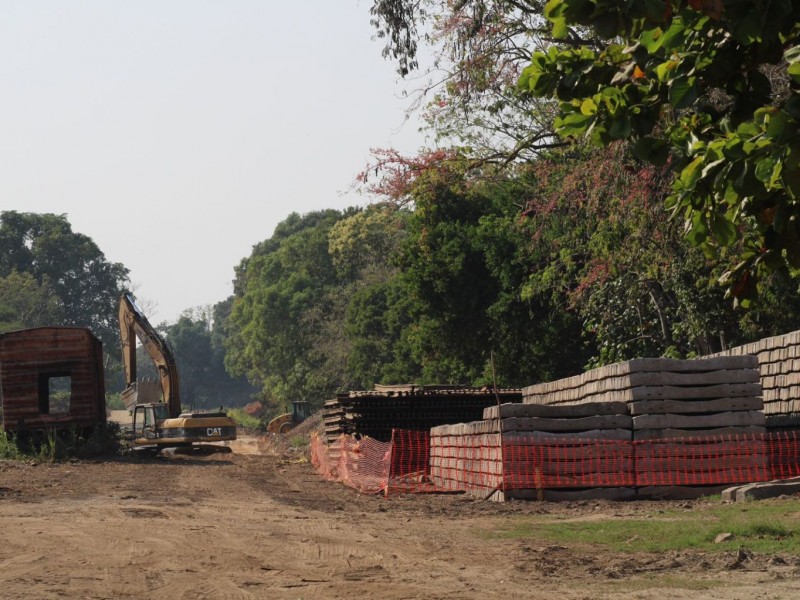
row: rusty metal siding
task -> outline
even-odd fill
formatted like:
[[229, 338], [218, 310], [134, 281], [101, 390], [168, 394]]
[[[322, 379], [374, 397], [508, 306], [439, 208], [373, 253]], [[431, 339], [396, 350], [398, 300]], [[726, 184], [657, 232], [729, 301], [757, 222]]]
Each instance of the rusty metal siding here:
[[[86, 427], [105, 422], [105, 399], [102, 354], [102, 344], [86, 328], [44, 327], [10, 332], [0, 335], [0, 399], [3, 411], [3, 427], [8, 430], [74, 426]], [[40, 412], [40, 380], [49, 376], [69, 376], [71, 385], [69, 413], [48, 414]]]

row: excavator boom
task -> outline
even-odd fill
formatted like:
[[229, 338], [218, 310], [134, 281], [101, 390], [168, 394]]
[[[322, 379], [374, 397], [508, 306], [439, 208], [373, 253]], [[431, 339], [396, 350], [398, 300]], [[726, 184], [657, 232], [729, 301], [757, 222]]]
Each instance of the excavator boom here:
[[124, 293], [120, 299], [119, 310], [119, 320], [124, 370], [126, 379], [126, 392], [131, 399], [130, 404], [136, 405], [137, 375], [136, 352], [136, 341], [137, 337], [157, 368], [164, 401], [167, 405], [170, 418], [178, 417], [181, 412], [181, 404], [177, 369], [172, 351], [168, 344], [148, 321], [130, 293]]

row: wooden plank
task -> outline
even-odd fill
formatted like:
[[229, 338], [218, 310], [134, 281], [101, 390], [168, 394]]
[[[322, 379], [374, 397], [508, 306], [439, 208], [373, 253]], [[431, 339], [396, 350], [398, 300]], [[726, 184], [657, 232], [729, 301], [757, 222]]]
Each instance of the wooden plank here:
[[747, 482], [758, 476], [759, 472], [766, 472], [766, 468], [749, 470], [735, 469], [721, 469], [708, 472], [700, 470], [696, 471], [690, 470], [685, 471], [675, 470], [651, 472], [636, 471], [636, 477], [637, 483], [643, 485], [655, 485], [669, 483], [673, 483], [677, 485], [691, 485], [695, 482], [704, 481], [711, 485], [727, 483]]
[[575, 376], [551, 382], [537, 384], [523, 388], [523, 396], [536, 396], [580, 387], [593, 382], [597, 382], [605, 379], [625, 377], [633, 373], [642, 372], [656, 372], [695, 373], [709, 371], [748, 369], [758, 369], [758, 359], [752, 356], [717, 356], [719, 357], [681, 360], [662, 358], [650, 358], [636, 359], [597, 368]]
[[660, 439], [674, 439], [697, 438], [720, 437], [746, 435], [757, 435], [766, 433], [766, 428], [762, 426], [744, 426], [740, 427], [726, 427], [706, 429], [646, 429], [633, 431], [633, 441]]
[[632, 387], [660, 385], [687, 386], [700, 386], [729, 383], [758, 383], [760, 379], [760, 374], [757, 368], [731, 369], [711, 371], [685, 373], [661, 372], [644, 372], [632, 373], [628, 378]]
[[607, 462], [545, 462], [535, 465], [519, 465], [505, 466], [501, 473], [509, 477], [515, 477], [519, 480], [532, 481], [537, 468], [541, 473], [542, 477], [567, 477], [588, 478], [598, 474], [606, 475], [618, 473], [631, 473], [635, 471], [634, 461], [630, 459], [625, 461]]
[[669, 400], [665, 399], [633, 401], [627, 405], [631, 415], [636, 416], [651, 414], [687, 414], [721, 412], [762, 410], [764, 404], [761, 397], [739, 397], [737, 398], [723, 398], [692, 400]]
[[569, 446], [556, 445], [547, 439], [534, 445], [503, 445], [503, 456], [505, 464], [533, 464], [543, 461], [555, 462], [560, 461], [583, 461], [587, 462], [596, 461], [612, 461], [627, 460], [634, 456], [634, 446], [629, 443], [608, 443], [601, 441], [585, 441], [581, 445]]
[[650, 414], [632, 417], [634, 431], [648, 429], [674, 429], [731, 427], [750, 426], [762, 426], [766, 423], [764, 413], [760, 411], [732, 411], [728, 412], [705, 415]]
[[499, 501], [515, 499], [520, 500], [538, 500], [558, 502], [605, 499], [610, 500], [629, 500], [635, 497], [636, 492], [634, 487], [596, 487], [595, 488], [571, 490], [567, 489], [510, 489], [496, 493]]
[[765, 435], [751, 437], [746, 436], [728, 441], [711, 438], [707, 440], [694, 439], [690, 438], [664, 441], [660, 440], [651, 440], [637, 444], [635, 454], [637, 458], [663, 458], [668, 457], [701, 459], [728, 456], [755, 456], [768, 454], [768, 448]]

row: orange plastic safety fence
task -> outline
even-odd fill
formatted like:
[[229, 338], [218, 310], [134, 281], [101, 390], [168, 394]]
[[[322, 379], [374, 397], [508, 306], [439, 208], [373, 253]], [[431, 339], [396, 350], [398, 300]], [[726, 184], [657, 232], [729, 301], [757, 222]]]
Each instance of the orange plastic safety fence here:
[[316, 438], [312, 444], [312, 460], [324, 477], [345, 483], [363, 492], [404, 492], [513, 490], [661, 486], [706, 486], [763, 481], [800, 475], [800, 434], [793, 432], [758, 435], [714, 436], [632, 441], [575, 439], [556, 439], [524, 434], [439, 435], [432, 437], [425, 431], [395, 430], [389, 443], [343, 436], [329, 447]]
[[662, 486], [692, 486], [717, 485], [766, 481], [772, 478], [769, 445], [767, 435], [738, 435], [719, 437], [704, 437], [664, 440], [649, 440], [635, 442], [636, 471], [636, 485], [641, 486], [657, 485]]
[[768, 452], [770, 460], [771, 479], [782, 479], [800, 476], [800, 433], [796, 432], [777, 432], [768, 435]]
[[356, 439], [348, 435], [342, 435], [332, 444], [326, 446], [318, 436], [312, 437], [311, 452], [312, 463], [324, 478], [346, 484], [362, 493], [378, 493], [387, 491], [392, 452], [391, 451], [392, 443], [377, 441], [371, 438]]

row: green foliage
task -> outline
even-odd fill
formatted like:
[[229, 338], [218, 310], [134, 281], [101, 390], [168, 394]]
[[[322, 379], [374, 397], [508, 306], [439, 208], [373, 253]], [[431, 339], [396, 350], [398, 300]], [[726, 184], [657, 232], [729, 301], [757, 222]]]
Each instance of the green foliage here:
[[[570, 38], [570, 45], [534, 52], [530, 65], [522, 73], [518, 85], [525, 94], [558, 98], [561, 106], [555, 129], [566, 138], [582, 136], [601, 146], [619, 139], [634, 139], [634, 152], [641, 158], [663, 165], [668, 158], [673, 175], [668, 207], [685, 220], [688, 239], [710, 253], [734, 247], [737, 260], [722, 276], [730, 291], [744, 306], [755, 296], [758, 282], [777, 270], [800, 273], [800, 148], [797, 144], [800, 122], [800, 51], [798, 44], [800, 5], [792, 0], [775, 0], [757, 8], [741, 0], [689, 1], [640, 0], [623, 3], [606, 1], [550, 0], [545, 9], [555, 37]], [[587, 28], [610, 42], [601, 46], [573, 46], [578, 36], [572, 27]]]
[[[798, 284], [776, 275], [765, 282], [761, 305], [746, 316], [733, 309], [716, 281], [729, 264], [724, 254], [709, 257], [686, 241], [678, 224], [668, 218], [661, 205], [668, 192], [668, 182], [662, 170], [629, 158], [622, 143], [602, 150], [577, 147], [568, 152], [555, 153], [531, 166], [526, 175], [533, 189], [524, 219], [530, 240], [526, 248], [530, 273], [522, 292], [525, 297], [549, 293], [555, 302], [564, 302], [582, 318], [585, 336], [598, 347], [589, 365], [593, 366], [643, 356], [691, 356], [720, 350], [723, 344], [741, 343], [800, 326], [800, 313], [797, 309]], [[782, 326], [778, 332], [768, 323], [773, 319]]]
[[402, 340], [411, 346], [409, 354], [422, 365], [422, 381], [488, 384], [496, 377], [499, 385], [521, 385], [578, 371], [588, 356], [580, 339], [580, 324], [574, 317], [542, 296], [524, 298], [520, 291], [530, 269], [524, 251], [527, 232], [518, 226], [518, 198], [527, 191], [521, 182], [502, 177], [472, 178], [466, 163], [452, 162], [429, 170], [417, 180], [412, 194], [415, 210], [409, 223], [409, 234], [401, 261], [403, 286], [416, 304], [414, 323]]
[[0, 332], [58, 324], [62, 323], [64, 318], [63, 310], [59, 300], [52, 290], [46, 276], [41, 284], [36, 279], [33, 274], [14, 270], [4, 277], [0, 277]]
[[0, 427], [0, 459], [9, 460], [16, 460], [22, 458], [22, 453], [18, 447], [13, 434], [10, 434]]
[[265, 424], [261, 419], [252, 416], [248, 414], [241, 408], [230, 408], [226, 410], [226, 414], [234, 420], [239, 427], [254, 429], [263, 429]]
[[116, 392], [112, 393], [106, 393], [106, 408], [109, 410], [125, 410], [125, 406], [123, 401], [121, 392]]
[[0, 428], [0, 459], [33, 460], [41, 462], [53, 462], [75, 458], [84, 459], [118, 455], [122, 449], [121, 441], [122, 437], [119, 425], [115, 423], [108, 423], [101, 426], [96, 426], [89, 432], [72, 428], [60, 430], [51, 430], [14, 435]]
[[209, 307], [184, 312], [175, 324], [162, 324], [160, 327], [173, 350], [180, 377], [182, 401], [192, 408], [212, 408], [222, 406], [240, 406], [248, 402], [255, 389], [242, 377], [232, 378], [224, 368], [224, 334], [222, 324], [212, 319], [213, 310]]
[[[23, 294], [18, 302], [10, 306], [2, 295], [3, 287], [0, 283], [0, 315], [5, 310], [20, 315], [25, 327], [35, 324], [60, 325], [88, 327], [101, 339], [108, 350], [118, 346], [117, 300], [128, 278], [128, 271], [121, 263], [110, 263], [92, 240], [83, 234], [73, 232], [65, 215], [24, 213], [3, 210], [0, 214], [0, 278], [12, 278], [11, 283], [22, 285]], [[37, 317], [28, 310], [33, 306], [40, 306], [45, 312]]]
[[251, 256], [242, 261], [237, 271], [234, 300], [227, 327], [229, 334], [226, 340], [226, 366], [233, 375], [246, 375], [249, 380], [263, 389], [263, 401], [273, 405], [287, 405], [290, 399], [299, 397], [322, 398], [336, 389], [336, 381], [323, 380], [317, 376], [321, 358], [312, 354], [317, 333], [329, 312], [331, 292], [340, 283], [329, 252], [328, 235], [333, 225], [343, 218], [343, 214], [333, 209], [301, 216], [294, 214], [278, 225], [272, 237], [256, 246]]

